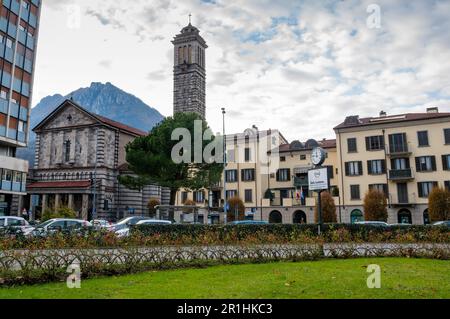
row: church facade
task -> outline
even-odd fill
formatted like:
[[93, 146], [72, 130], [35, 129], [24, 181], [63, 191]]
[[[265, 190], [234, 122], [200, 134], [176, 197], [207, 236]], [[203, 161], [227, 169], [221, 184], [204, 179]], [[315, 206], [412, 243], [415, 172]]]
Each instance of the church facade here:
[[36, 138], [35, 166], [31, 173], [31, 182], [26, 186], [29, 194], [28, 202], [22, 203], [22, 207], [31, 207], [37, 220], [45, 210], [56, 210], [61, 207], [67, 207], [73, 209], [77, 214], [79, 218], [85, 219], [100, 218], [110, 220], [115, 220], [132, 215], [145, 215], [147, 211], [147, 203], [152, 197], [164, 202], [169, 194], [159, 187], [150, 185], [145, 187], [142, 191], [129, 190], [118, 182], [118, 177], [122, 174], [129, 174], [126, 162], [126, 145], [137, 137], [145, 136], [147, 133], [90, 112], [71, 100], [66, 100], [40, 123], [34, 130]]

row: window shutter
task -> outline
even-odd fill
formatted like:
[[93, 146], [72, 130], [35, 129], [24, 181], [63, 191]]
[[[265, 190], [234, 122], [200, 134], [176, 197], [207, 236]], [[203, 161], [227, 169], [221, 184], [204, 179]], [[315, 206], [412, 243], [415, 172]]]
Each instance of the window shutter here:
[[436, 171], [437, 167], [436, 166], [436, 157], [434, 156], [431, 157], [432, 170], [435, 171]]
[[416, 157], [415, 159], [416, 163], [416, 170], [417, 172], [421, 172], [422, 171], [421, 168], [420, 161], [420, 157]]
[[345, 175], [348, 176], [349, 176], [349, 164], [347, 161], [345, 164]]
[[424, 197], [423, 196], [423, 192], [422, 183], [418, 183], [418, 193], [420, 198]]
[[241, 181], [245, 181], [245, 170], [241, 170]]
[[368, 152], [371, 148], [370, 147], [370, 137], [366, 137], [366, 149]]
[[385, 174], [386, 172], [386, 160], [382, 160], [381, 163], [382, 169], [382, 173]]
[[370, 161], [367, 161], [368, 174], [370, 174], [368, 175], [372, 174], [372, 161], [368, 160]]
[[333, 166], [327, 166], [328, 171], [328, 175], [330, 179], [333, 179], [334, 177], [334, 170]]
[[386, 196], [387, 198], [388, 196], [388, 185], [387, 184], [383, 184], [383, 191]]
[[359, 170], [359, 175], [363, 175], [363, 165], [362, 161], [360, 161], [358, 162]]
[[382, 149], [385, 149], [385, 140], [384, 136], [380, 136], [380, 140]]
[[280, 170], [277, 170], [276, 176], [276, 180], [279, 181], [280, 181]]
[[448, 170], [449, 168], [447, 164], [448, 164], [447, 161], [447, 157], [450, 156], [450, 155], [442, 155], [443, 170]]
[[287, 181], [291, 181], [291, 170], [289, 169], [287, 169], [287, 175], [288, 173], [287, 180]]

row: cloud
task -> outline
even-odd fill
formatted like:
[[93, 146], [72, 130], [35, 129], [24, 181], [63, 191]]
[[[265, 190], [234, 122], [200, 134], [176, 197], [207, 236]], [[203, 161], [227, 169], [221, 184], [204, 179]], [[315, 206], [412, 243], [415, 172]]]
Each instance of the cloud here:
[[108, 69], [111, 68], [112, 64], [112, 61], [110, 60], [103, 60], [99, 62], [99, 64], [100, 66]]
[[[78, 47], [90, 48], [89, 59], [114, 63], [114, 72], [104, 73], [105, 81], [112, 81], [158, 108], [163, 114], [170, 115], [172, 111], [173, 87], [173, 49], [170, 41], [187, 24], [189, 12], [193, 14], [192, 21], [198, 27], [209, 46], [207, 53], [207, 118], [214, 131], [221, 131], [221, 107], [227, 107], [227, 131], [242, 131], [255, 123], [260, 129], [278, 128], [289, 140], [330, 137], [334, 136], [333, 128], [349, 115], [374, 116], [382, 109], [390, 113], [423, 111], [429, 106], [439, 106], [443, 112], [450, 110], [450, 2], [434, 0], [428, 1], [377, 1], [381, 9], [381, 29], [370, 29], [367, 25], [367, 7], [374, 1], [368, 0], [336, 1], [248, 0], [228, 1], [224, 0], [206, 1], [195, 0], [175, 1], [171, 0], [133, 1], [79, 0], [86, 16], [81, 34], [73, 34], [70, 48], [76, 52]], [[57, 77], [66, 60], [53, 59], [50, 52], [48, 57], [41, 54], [37, 63], [45, 67], [45, 77], [53, 74]], [[89, 82], [106, 69], [82, 68], [82, 61], [75, 65], [84, 72], [77, 72], [72, 81]], [[46, 92], [54, 89], [54, 80], [39, 81], [39, 88]], [[59, 2], [47, 0], [49, 10], [57, 10]], [[42, 25], [40, 41], [48, 30]]]

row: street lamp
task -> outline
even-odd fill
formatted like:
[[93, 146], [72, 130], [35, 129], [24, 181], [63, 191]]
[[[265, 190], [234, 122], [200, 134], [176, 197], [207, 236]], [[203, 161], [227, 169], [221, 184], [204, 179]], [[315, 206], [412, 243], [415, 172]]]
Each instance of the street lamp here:
[[224, 219], [225, 225], [227, 222], [227, 207], [226, 180], [226, 169], [227, 165], [226, 146], [226, 140], [225, 121], [226, 109], [222, 107], [223, 123], [223, 153], [224, 173], [224, 180], [223, 178], [224, 184]]

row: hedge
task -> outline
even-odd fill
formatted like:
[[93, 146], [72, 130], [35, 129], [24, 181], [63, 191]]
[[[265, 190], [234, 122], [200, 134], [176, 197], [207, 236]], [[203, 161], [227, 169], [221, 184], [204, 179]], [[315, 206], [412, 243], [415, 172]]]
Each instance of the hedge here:
[[323, 226], [320, 236], [317, 225], [241, 225], [237, 226], [189, 225], [142, 225], [132, 227], [131, 236], [124, 238], [118, 238], [113, 232], [91, 230], [79, 231], [72, 233], [58, 233], [51, 236], [38, 238], [28, 238], [15, 231], [0, 231], [0, 250], [21, 249], [58, 249], [71, 248], [75, 249], [92, 248], [112, 248], [135, 247], [210, 245], [225, 245], [284, 244], [291, 243], [295, 244], [367, 242], [378, 243], [450, 243], [450, 229], [445, 227], [417, 226], [401, 226], [384, 228], [380, 227], [363, 225], [332, 224]]

